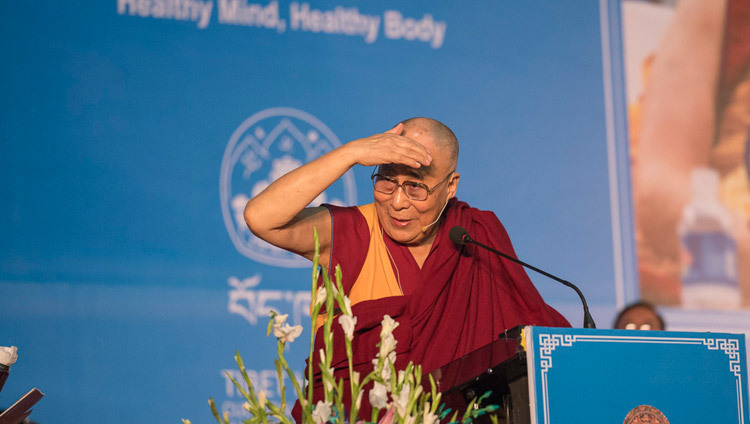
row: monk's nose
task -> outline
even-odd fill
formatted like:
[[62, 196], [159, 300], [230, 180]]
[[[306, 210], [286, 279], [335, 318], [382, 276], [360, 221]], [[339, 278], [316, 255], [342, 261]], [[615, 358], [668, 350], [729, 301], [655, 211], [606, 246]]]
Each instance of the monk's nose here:
[[410, 204], [408, 198], [403, 191], [403, 187], [401, 186], [396, 189], [391, 199], [391, 203], [394, 209], [402, 209], [407, 208]]

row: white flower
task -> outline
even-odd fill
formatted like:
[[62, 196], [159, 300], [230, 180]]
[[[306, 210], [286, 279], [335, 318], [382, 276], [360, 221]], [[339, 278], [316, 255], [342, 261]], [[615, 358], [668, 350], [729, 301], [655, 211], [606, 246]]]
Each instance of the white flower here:
[[248, 412], [252, 412], [251, 409], [252, 407], [249, 402], [244, 402], [242, 406], [243, 408], [244, 409], [248, 411]]
[[344, 295], [343, 297], [344, 301], [343, 314], [351, 316], [352, 314], [351, 303], [350, 299], [346, 296]]
[[430, 411], [430, 403], [426, 401], [424, 408], [425, 408], [423, 412], [423, 423], [426, 424], [435, 424], [438, 420], [438, 416]]
[[381, 377], [386, 383], [390, 383], [390, 380], [392, 376], [392, 371], [390, 365], [386, 362], [383, 367], [381, 371]]
[[328, 422], [331, 416], [331, 407], [332, 403], [330, 402], [318, 401], [313, 410], [312, 415], [314, 422], [320, 424]]
[[411, 397], [415, 399], [418, 399], [422, 393], [423, 389], [424, 388], [420, 385], [418, 385], [417, 387], [416, 385], [416, 389], [414, 392]]
[[323, 379], [326, 392], [332, 393], [334, 389], [334, 382], [335, 378], [333, 374], [334, 370], [333, 368], [327, 368], [328, 374], [330, 377], [323, 376]]
[[274, 329], [274, 336], [278, 338], [283, 343], [289, 342], [293, 342], [295, 338], [299, 337], [304, 329], [299, 325], [292, 327], [287, 324], [283, 327], [278, 329]]
[[326, 298], [327, 294], [325, 286], [319, 286], [317, 290], [316, 298], [315, 303], [316, 306], [321, 305], [326, 301]]
[[291, 327], [286, 321], [288, 314], [283, 315], [276, 315], [274, 319], [273, 330], [273, 335], [283, 343], [289, 342], [293, 342], [295, 338], [299, 337], [302, 332], [302, 326], [299, 325]]
[[381, 323], [381, 331], [380, 336], [382, 340], [382, 338], [392, 334], [393, 330], [398, 327], [399, 323], [392, 319], [389, 315], [385, 315]]
[[389, 352], [389, 353], [386, 359], [391, 363], [395, 364], [396, 358], [396, 353], [394, 349], [393, 351]]
[[341, 315], [338, 320], [342, 327], [348, 340], [352, 342], [354, 329], [358, 318], [351, 315]]
[[358, 386], [360, 382], [360, 373], [356, 371], [353, 371], [352, 376], [352, 384], [355, 384], [353, 385]]
[[259, 404], [261, 408], [265, 408], [265, 404], [267, 399], [267, 395], [265, 391], [261, 390], [257, 392], [257, 397]]
[[381, 338], [379, 354], [379, 357], [385, 358], [389, 357], [389, 354], [395, 350], [397, 343], [395, 339], [392, 334], [387, 334], [386, 336]]
[[[396, 358], [396, 353], [393, 349], [385, 355], [380, 373], [381, 378], [388, 384], [392, 376], [392, 372], [390, 364], [395, 364]], [[371, 361], [376, 370], [378, 366], [379, 359], [384, 351], [383, 348], [390, 349], [389, 343], [391, 343], [394, 349], [397, 342], [391, 335], [386, 341], [381, 341], [381, 351], [377, 353], [375, 358]]]
[[9, 347], [5, 346], [0, 346], [0, 364], [5, 364], [3, 365], [9, 366], [13, 365], [17, 360], [18, 356], [17, 351], [17, 346], [11, 346]]
[[398, 374], [398, 378], [397, 380], [398, 384], [402, 384], [404, 381], [406, 374], [404, 370], [399, 370]]
[[406, 409], [409, 399], [410, 390], [410, 386], [408, 384], [403, 386], [401, 392], [397, 395], [394, 393], [392, 396], [393, 403], [396, 408], [397, 413], [402, 417], [406, 417]]
[[319, 355], [320, 361], [322, 364], [326, 364], [325, 355], [326, 357], [325, 352], [323, 348], [322, 347], [319, 351]]
[[414, 424], [414, 423], [416, 420], [416, 416], [412, 415], [409, 415], [404, 422], [404, 424]]
[[375, 382], [373, 388], [369, 392], [369, 400], [371, 405], [375, 408], [379, 408], [381, 409], [386, 407], [388, 399], [387, 389], [385, 385]]
[[361, 408], [361, 403], [364, 392], [363, 390], [360, 390], [357, 397], [356, 402], [355, 400], [355, 405], [358, 410]]
[[273, 316], [274, 320], [274, 328], [277, 326], [282, 326], [286, 321], [288, 317], [288, 314], [277, 314]]

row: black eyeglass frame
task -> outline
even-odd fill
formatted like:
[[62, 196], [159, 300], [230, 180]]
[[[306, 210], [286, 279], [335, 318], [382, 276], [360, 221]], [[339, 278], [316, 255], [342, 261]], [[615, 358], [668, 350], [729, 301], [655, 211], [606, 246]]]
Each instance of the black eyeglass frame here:
[[[393, 195], [400, 187], [409, 200], [418, 201], [424, 201], [443, 183], [450, 180], [456, 171], [454, 170], [450, 172], [447, 176], [431, 188], [423, 183], [412, 181], [405, 181], [399, 184], [394, 178], [375, 172], [379, 168], [375, 167], [371, 175], [371, 180], [373, 184], [373, 189], [379, 193], [389, 195]], [[389, 193], [378, 190], [375, 186], [375, 178], [378, 177], [396, 184], [393, 190]], [[413, 198], [409, 195], [407, 190], [404, 190], [404, 186], [411, 186], [425, 189], [427, 193], [424, 199], [417, 199]]]

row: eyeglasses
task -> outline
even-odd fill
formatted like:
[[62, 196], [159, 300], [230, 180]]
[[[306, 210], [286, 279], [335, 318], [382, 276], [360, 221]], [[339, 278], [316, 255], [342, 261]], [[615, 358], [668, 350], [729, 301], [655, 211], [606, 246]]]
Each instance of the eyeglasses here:
[[427, 199], [429, 195], [440, 185], [452, 177], [455, 171], [450, 172], [444, 179], [431, 188], [422, 183], [411, 181], [405, 181], [399, 184], [396, 179], [377, 173], [373, 171], [371, 177], [373, 184], [374, 190], [380, 193], [391, 195], [400, 187], [408, 198], [415, 201], [423, 201]]

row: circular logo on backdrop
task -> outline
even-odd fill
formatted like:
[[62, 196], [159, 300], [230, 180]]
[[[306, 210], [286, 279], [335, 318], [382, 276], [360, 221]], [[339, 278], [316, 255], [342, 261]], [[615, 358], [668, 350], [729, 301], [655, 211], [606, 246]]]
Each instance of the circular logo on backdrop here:
[[[239, 125], [230, 138], [222, 160], [220, 180], [220, 193], [223, 218], [231, 240], [238, 251], [249, 258], [266, 264], [283, 267], [310, 267], [310, 262], [302, 257], [275, 247], [252, 234], [244, 222], [244, 208], [249, 199], [259, 193], [277, 179], [292, 170], [340, 146], [340, 142], [334, 133], [320, 120], [306, 112], [291, 108], [272, 108], [255, 113]], [[340, 206], [356, 204], [356, 187], [351, 169], [315, 199], [309, 206], [318, 206], [324, 202]]]
[[624, 420], [622, 424], [669, 424], [669, 422], [662, 412], [650, 405], [640, 405], [630, 411]]

